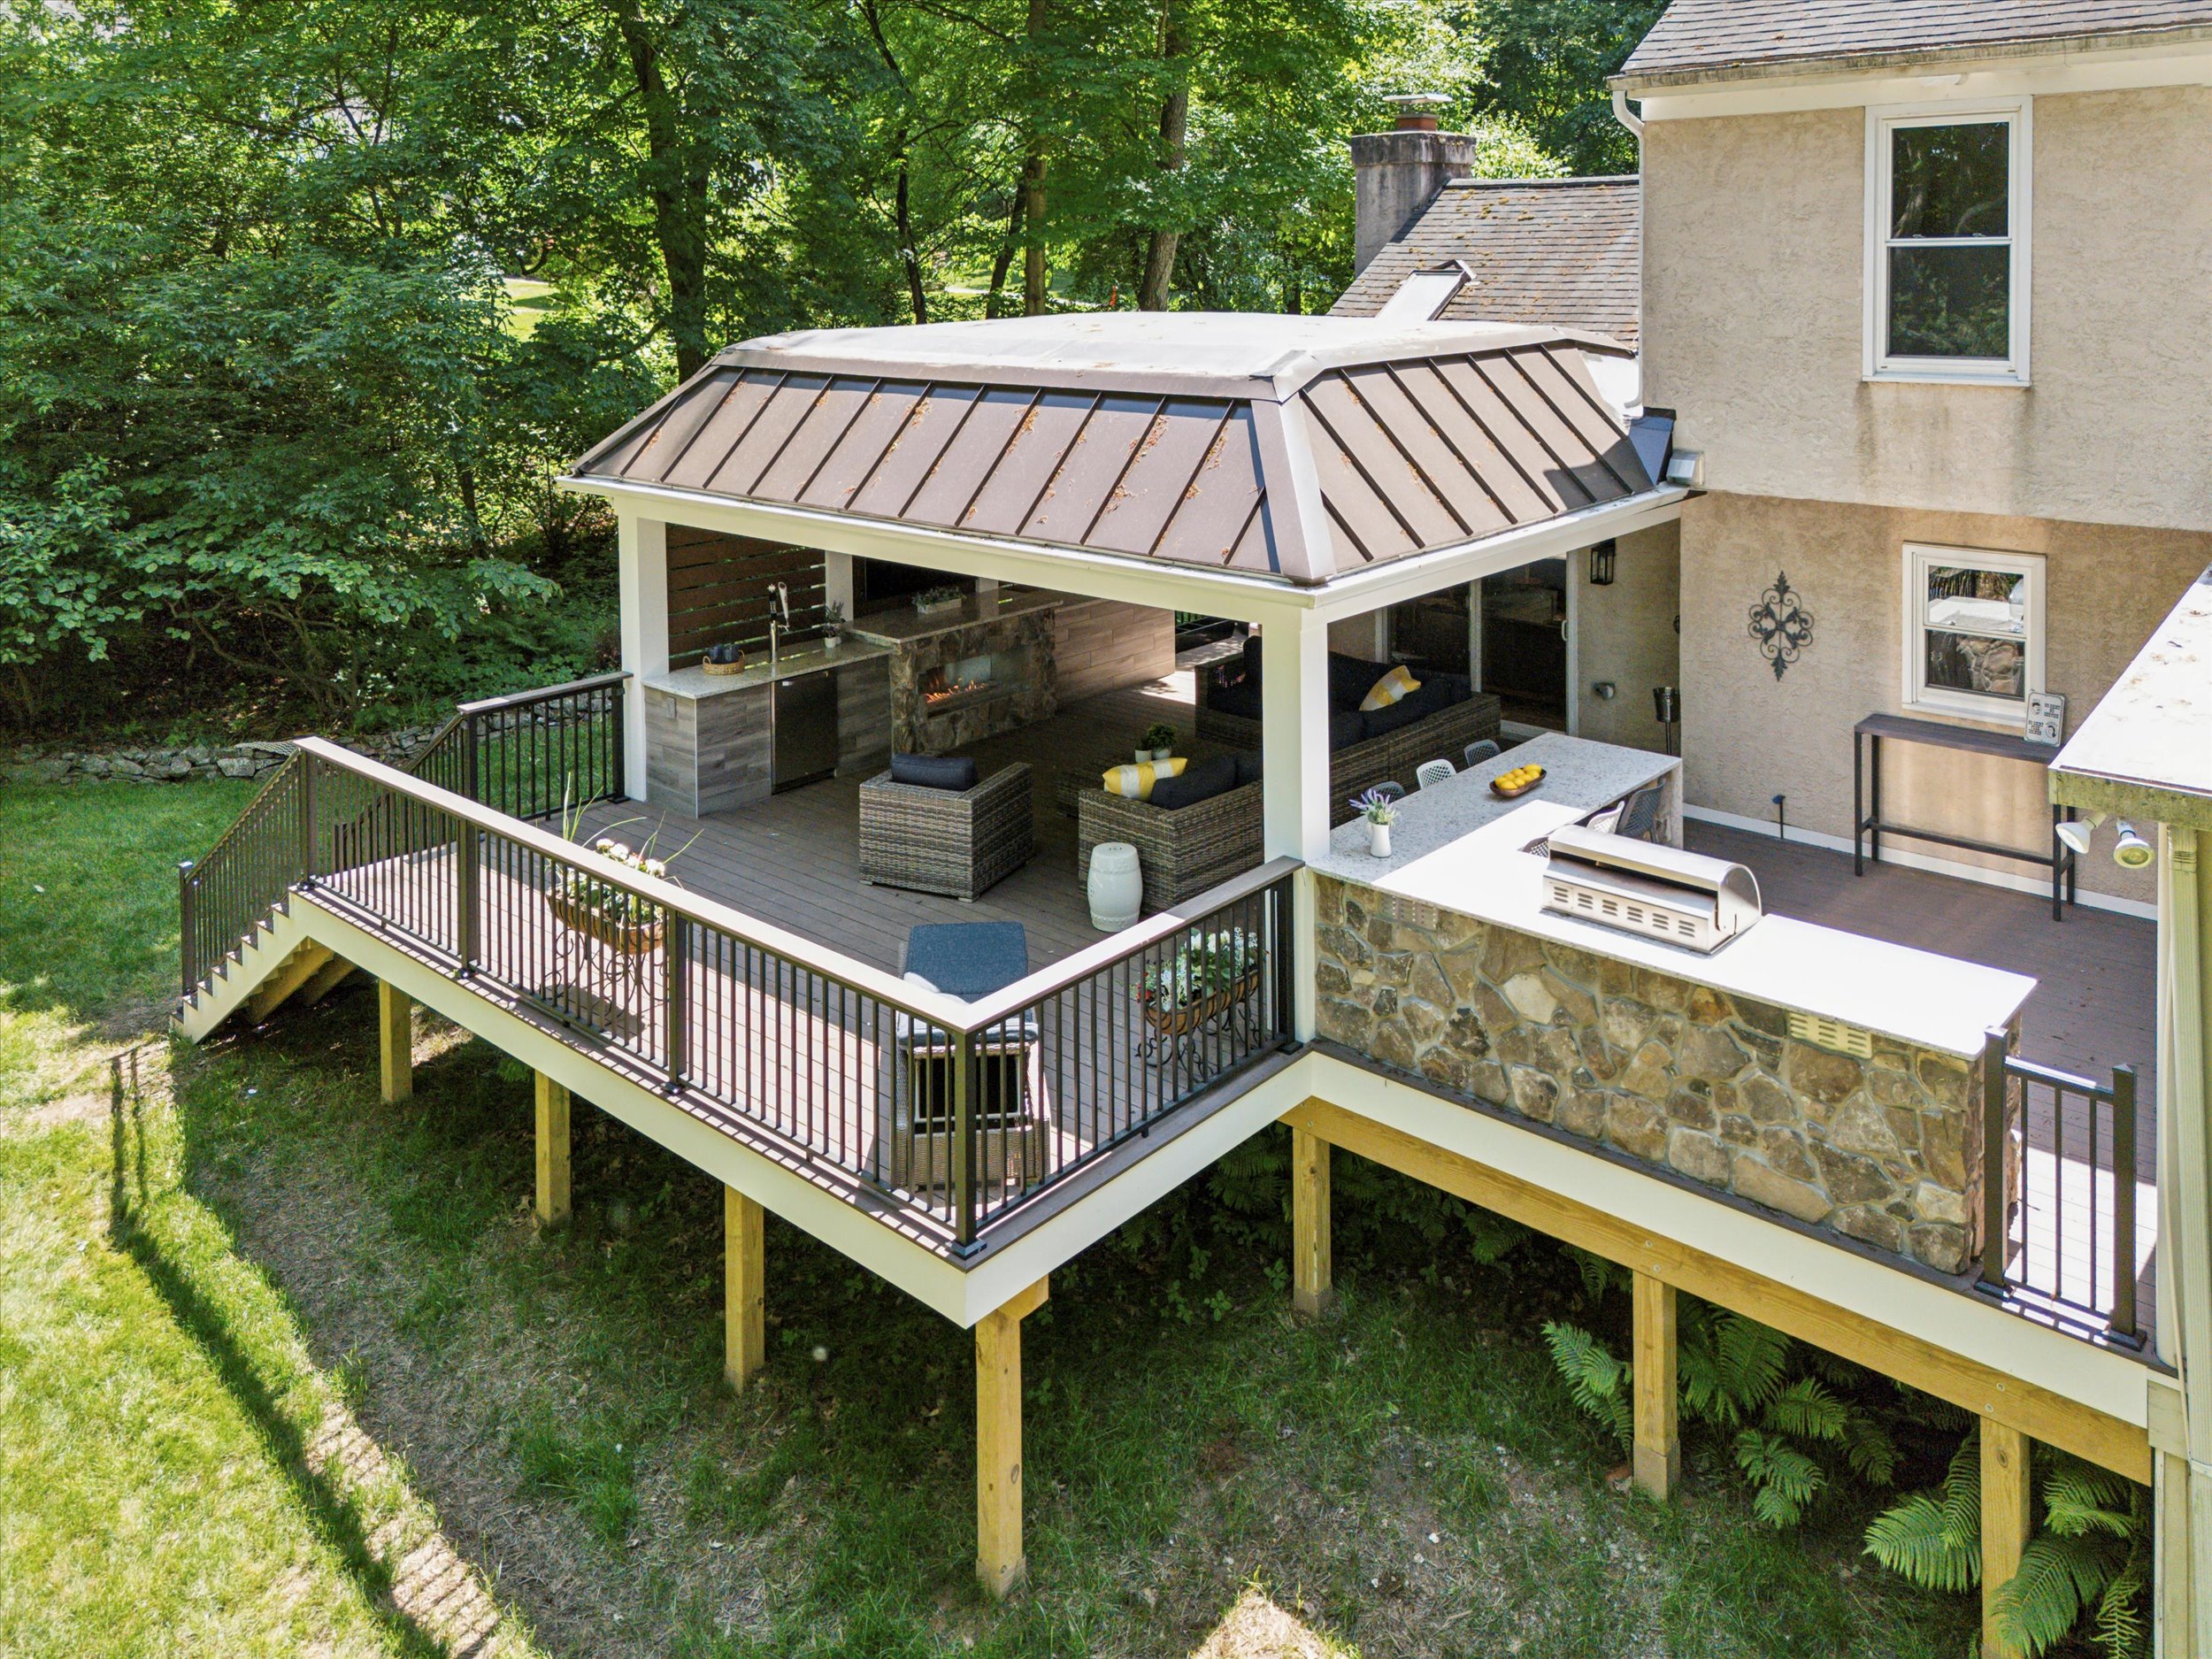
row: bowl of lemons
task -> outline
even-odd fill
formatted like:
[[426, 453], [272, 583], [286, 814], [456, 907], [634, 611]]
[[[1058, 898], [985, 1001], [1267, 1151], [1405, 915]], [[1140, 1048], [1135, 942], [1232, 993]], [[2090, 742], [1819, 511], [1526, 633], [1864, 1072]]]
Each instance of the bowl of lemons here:
[[1546, 769], [1540, 764], [1530, 763], [1509, 770], [1493, 779], [1489, 786], [1493, 793], [1501, 798], [1510, 799], [1525, 794], [1536, 787], [1546, 775]]

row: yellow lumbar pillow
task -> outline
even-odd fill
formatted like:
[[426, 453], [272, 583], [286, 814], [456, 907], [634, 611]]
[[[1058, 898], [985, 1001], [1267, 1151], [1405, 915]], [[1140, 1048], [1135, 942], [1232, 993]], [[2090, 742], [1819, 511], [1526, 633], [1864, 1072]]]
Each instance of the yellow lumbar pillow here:
[[1103, 787], [1108, 793], [1138, 800], [1147, 800], [1157, 779], [1179, 775], [1187, 763], [1184, 757], [1171, 757], [1167, 760], [1124, 764], [1108, 769], [1103, 774]]
[[1374, 710], [1393, 705], [1419, 687], [1419, 682], [1413, 680], [1408, 668], [1402, 664], [1393, 668], [1375, 683], [1359, 706], [1362, 711]]

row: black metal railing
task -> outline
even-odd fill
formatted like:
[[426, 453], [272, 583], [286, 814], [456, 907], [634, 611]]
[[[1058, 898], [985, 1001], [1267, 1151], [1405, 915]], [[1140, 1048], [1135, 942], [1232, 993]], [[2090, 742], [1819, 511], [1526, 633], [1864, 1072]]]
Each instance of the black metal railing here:
[[179, 864], [181, 993], [188, 999], [216, 973], [227, 959], [235, 959], [262, 926], [281, 909], [290, 890], [303, 872], [305, 772], [296, 755], [283, 762], [234, 822], [203, 858]]
[[618, 671], [554, 687], [465, 703], [405, 768], [409, 772], [451, 793], [518, 818], [538, 820], [601, 800], [623, 798], [626, 793], [623, 705], [627, 671]]
[[2116, 1067], [2107, 1086], [2011, 1055], [2008, 1033], [1993, 1028], [1985, 1036], [1983, 1066], [1983, 1244], [1980, 1288], [1994, 1295], [2024, 1294], [2061, 1313], [2086, 1316], [2116, 1340], [2134, 1346], [2142, 1340], [2138, 1316], [2137, 1129], [2135, 1076], [2131, 1067]]
[[1294, 861], [1278, 861], [973, 1004], [937, 994], [602, 856], [527, 823], [318, 740], [303, 740], [292, 764], [293, 867], [304, 890], [454, 977], [537, 1010], [577, 1045], [694, 1107], [761, 1133], [880, 1193], [943, 1229], [955, 1248], [971, 1247], [994, 1221], [1290, 1042], [1294, 955], [1290, 886]]

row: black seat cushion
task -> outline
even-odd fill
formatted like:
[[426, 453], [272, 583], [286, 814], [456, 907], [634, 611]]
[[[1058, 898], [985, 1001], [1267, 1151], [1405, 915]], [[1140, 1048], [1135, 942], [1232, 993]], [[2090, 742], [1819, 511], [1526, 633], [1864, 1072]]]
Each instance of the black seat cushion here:
[[1333, 752], [1360, 741], [1366, 736], [1365, 716], [1354, 709], [1332, 711], [1329, 723], [1329, 749]]
[[1248, 634], [1243, 641], [1241, 657], [1245, 675], [1248, 681], [1256, 686], [1259, 682], [1262, 672], [1262, 641], [1258, 634]]
[[925, 756], [899, 753], [892, 757], [890, 771], [894, 782], [960, 793], [974, 787], [980, 780], [977, 762], [971, 757]]
[[1239, 787], [1262, 780], [1263, 775], [1263, 758], [1258, 751], [1239, 751], [1235, 757], [1237, 770], [1236, 782]]
[[1366, 737], [1377, 737], [1402, 728], [1428, 715], [1467, 700], [1471, 695], [1470, 682], [1465, 677], [1435, 672], [1395, 703], [1368, 711], [1362, 716]]
[[1238, 785], [1236, 757], [1223, 756], [1190, 764], [1178, 775], [1156, 780], [1148, 800], [1156, 808], [1171, 811], [1223, 795]]
[[1256, 677], [1249, 677], [1240, 682], [1226, 687], [1209, 687], [1206, 699], [1207, 708], [1221, 713], [1254, 720], [1263, 718], [1262, 692]]
[[1389, 672], [1393, 664], [1331, 651], [1326, 657], [1329, 705], [1333, 710], [1356, 711], [1378, 680]]

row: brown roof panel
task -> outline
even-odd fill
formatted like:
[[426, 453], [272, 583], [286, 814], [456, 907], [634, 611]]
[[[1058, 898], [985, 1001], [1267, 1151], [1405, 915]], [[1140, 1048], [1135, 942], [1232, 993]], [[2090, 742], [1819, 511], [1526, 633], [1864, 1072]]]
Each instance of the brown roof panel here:
[[1166, 403], [1141, 442], [1088, 538], [1090, 543], [1115, 551], [1148, 554], [1158, 544], [1235, 405], [1225, 401], [1177, 399]]
[[1467, 542], [1595, 503], [1625, 500], [1652, 488], [1581, 360], [1581, 338], [1530, 326], [1200, 313], [1111, 314], [782, 335], [734, 348], [577, 464], [580, 488], [641, 485], [1061, 548], [1233, 569], [1310, 585], [1360, 565]]

